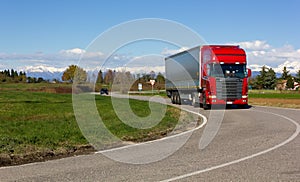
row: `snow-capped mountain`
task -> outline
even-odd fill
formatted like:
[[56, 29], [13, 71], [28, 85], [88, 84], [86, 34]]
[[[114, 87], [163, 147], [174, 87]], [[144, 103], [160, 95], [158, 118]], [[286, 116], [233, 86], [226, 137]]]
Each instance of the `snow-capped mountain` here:
[[36, 77], [36, 78], [40, 77], [44, 79], [45, 80], [52, 80], [54, 79], [61, 80], [63, 73], [66, 69], [67, 68], [58, 68], [49, 66], [44, 66], [42, 65], [38, 66], [26, 66], [26, 67], [19, 70], [25, 71], [25, 72], [28, 77]]
[[[276, 67], [272, 67], [272, 66], [265, 65], [266, 67], [271, 68], [277, 73], [282, 73], [282, 69], [283, 71], [284, 67], [286, 67], [290, 74], [295, 74], [300, 70], [300, 66], [299, 61], [292, 61], [294, 62], [289, 61], [285, 61], [285, 62], [281, 64]], [[261, 71], [261, 70], [264, 65], [253, 64], [248, 66], [253, 72], [257, 71], [257, 72]]]
[[[265, 66], [268, 68], [272, 68], [275, 72], [277, 77], [280, 77], [282, 74], [282, 72], [285, 66], [287, 70], [288, 70], [291, 75], [295, 76], [296, 74], [300, 69], [300, 65], [298, 61], [292, 61], [294, 62], [286, 61], [285, 62], [281, 64], [276, 67], [275, 68], [270, 66], [266, 65]], [[252, 70], [252, 77], [255, 77], [261, 73], [259, 72], [263, 69], [261, 68], [265, 65], [262, 65], [255, 64], [247, 66]]]

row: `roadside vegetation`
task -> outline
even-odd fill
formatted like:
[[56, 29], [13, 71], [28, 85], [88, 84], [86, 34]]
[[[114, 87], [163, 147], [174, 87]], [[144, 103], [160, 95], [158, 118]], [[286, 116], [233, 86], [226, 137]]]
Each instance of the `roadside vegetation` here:
[[249, 93], [249, 104], [252, 105], [270, 106], [277, 107], [291, 108], [300, 109], [300, 93], [299, 91], [287, 90], [282, 91], [276, 90], [250, 90]]
[[280, 77], [276, 77], [276, 74], [274, 70], [265, 66], [263, 66], [259, 74], [255, 77], [250, 79], [249, 83], [251, 90], [249, 90], [249, 104], [254, 105], [271, 106], [280, 107], [293, 108], [300, 109], [300, 70], [293, 76], [289, 72], [289, 70], [285, 67], [283, 68], [282, 73]]
[[[1, 105], [0, 110], [0, 166], [17, 164], [29, 162], [38, 161], [77, 154], [88, 153], [94, 150], [85, 139], [80, 130], [77, 124], [73, 111], [71, 94], [65, 94], [49, 93], [37, 91], [28, 91], [29, 87], [22, 87], [25, 85], [13, 84], [1, 84], [0, 101]], [[112, 133], [125, 141], [140, 142], [160, 138], [166, 135], [172, 131], [176, 125], [180, 114], [180, 110], [173, 107], [167, 106], [167, 111], [162, 121], [155, 127], [148, 129], [136, 129], [128, 126], [120, 121], [113, 110], [110, 97], [96, 95], [95, 97], [100, 116], [105, 119], [104, 121]], [[145, 101], [134, 100], [130, 100], [130, 104], [134, 112], [139, 116], [144, 117], [150, 114], [149, 103]], [[186, 123], [191, 122], [193, 117], [186, 115]], [[71, 85], [60, 85], [60, 88], [64, 86], [68, 87]], [[123, 145], [121, 143], [112, 145]], [[183, 130], [187, 128], [182, 127]]]
[[299, 90], [300, 76], [300, 69], [294, 76], [290, 74], [286, 67], [283, 68], [282, 72], [280, 77], [276, 77], [276, 74], [274, 70], [265, 66], [263, 66], [261, 70], [257, 76], [249, 79], [249, 85], [252, 89], [257, 90], [277, 90], [281, 91], [288, 90]]

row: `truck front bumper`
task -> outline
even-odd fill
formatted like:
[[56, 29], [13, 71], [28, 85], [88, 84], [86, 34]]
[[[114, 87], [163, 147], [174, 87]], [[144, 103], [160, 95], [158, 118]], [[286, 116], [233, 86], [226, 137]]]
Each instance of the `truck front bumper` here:
[[247, 105], [248, 103], [248, 98], [234, 99], [222, 100], [215, 98], [210, 98], [206, 101], [208, 101], [208, 104], [213, 105]]

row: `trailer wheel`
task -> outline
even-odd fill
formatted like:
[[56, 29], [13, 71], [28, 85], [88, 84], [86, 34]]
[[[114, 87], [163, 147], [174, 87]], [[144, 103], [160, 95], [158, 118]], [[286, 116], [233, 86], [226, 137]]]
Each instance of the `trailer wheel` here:
[[176, 98], [175, 96], [176, 100], [176, 104], [182, 105], [181, 104], [181, 100], [179, 92], [176, 92]]
[[200, 105], [196, 102], [196, 98], [195, 94], [192, 98], [192, 106], [197, 107]]

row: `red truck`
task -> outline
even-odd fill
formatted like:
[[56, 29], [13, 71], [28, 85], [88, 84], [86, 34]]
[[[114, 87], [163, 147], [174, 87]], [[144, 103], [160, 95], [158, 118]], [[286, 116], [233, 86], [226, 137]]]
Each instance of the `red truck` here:
[[213, 105], [237, 105], [241, 107], [244, 107], [248, 105], [248, 79], [251, 75], [251, 70], [246, 67], [247, 63], [245, 51], [238, 46], [228, 45], [203, 45], [205, 46], [200, 46], [178, 53], [165, 58], [166, 84], [166, 91], [168, 96], [174, 104], [181, 104], [183, 100], [189, 100], [195, 106], [199, 105], [208, 110]]

